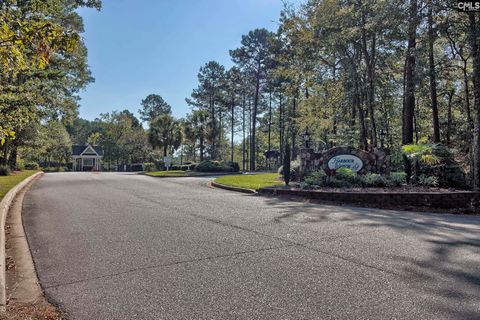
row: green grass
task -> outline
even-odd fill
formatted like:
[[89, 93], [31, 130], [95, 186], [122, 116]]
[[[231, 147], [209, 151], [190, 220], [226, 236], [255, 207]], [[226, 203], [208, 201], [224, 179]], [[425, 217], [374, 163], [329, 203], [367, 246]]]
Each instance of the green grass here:
[[224, 185], [243, 188], [257, 190], [261, 188], [266, 187], [278, 185], [284, 185], [284, 182], [279, 180], [280, 175], [276, 173], [269, 173], [265, 174], [241, 175], [234, 176], [230, 176], [220, 177], [214, 180], [214, 182]]
[[24, 171], [12, 173], [10, 176], [0, 176], [0, 202], [3, 198], [8, 192], [11, 189], [19, 183], [28, 177], [34, 174], [39, 171], [31, 170], [24, 170]]
[[150, 176], [157, 177], [185, 177], [192, 176], [196, 173], [190, 171], [172, 170], [168, 171], [163, 171], [147, 172], [146, 174]]

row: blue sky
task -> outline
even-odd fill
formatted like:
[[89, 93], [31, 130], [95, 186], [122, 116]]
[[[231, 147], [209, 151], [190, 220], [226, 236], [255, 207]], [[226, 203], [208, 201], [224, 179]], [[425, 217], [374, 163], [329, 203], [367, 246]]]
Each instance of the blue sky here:
[[89, 52], [89, 64], [96, 81], [81, 93], [80, 116], [90, 120], [105, 112], [128, 109], [136, 113], [142, 99], [151, 93], [158, 93], [171, 105], [175, 116], [182, 117], [190, 110], [184, 100], [197, 85], [196, 77], [200, 66], [211, 60], [216, 60], [228, 67], [231, 66], [229, 50], [239, 46], [242, 35], [253, 29], [262, 27], [272, 30], [277, 30], [279, 14], [283, 6], [282, 0], [103, 0], [103, 9], [99, 12], [92, 9], [81, 9], [79, 13], [83, 16], [86, 30], [83, 35]]

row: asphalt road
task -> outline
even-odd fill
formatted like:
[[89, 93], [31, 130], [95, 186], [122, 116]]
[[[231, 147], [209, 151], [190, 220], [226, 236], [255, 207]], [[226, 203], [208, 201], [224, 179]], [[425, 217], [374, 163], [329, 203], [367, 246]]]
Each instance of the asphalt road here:
[[24, 201], [24, 223], [41, 284], [50, 300], [66, 311], [70, 319], [390, 319], [480, 319], [480, 216], [464, 216], [425, 214], [319, 205], [246, 195], [208, 188], [206, 178], [174, 178], [166, 179], [128, 174], [59, 173], [46, 175], [34, 185]]

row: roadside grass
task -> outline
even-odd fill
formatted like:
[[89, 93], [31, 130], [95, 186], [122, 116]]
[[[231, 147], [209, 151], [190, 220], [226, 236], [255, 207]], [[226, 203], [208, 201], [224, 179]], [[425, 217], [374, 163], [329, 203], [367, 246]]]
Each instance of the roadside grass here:
[[267, 173], [265, 174], [254, 174], [230, 176], [220, 177], [214, 180], [214, 182], [224, 185], [242, 188], [257, 190], [261, 188], [266, 187], [280, 185], [284, 185], [283, 181], [279, 180], [280, 175], [276, 173]]
[[171, 170], [169, 171], [160, 171], [148, 172], [145, 174], [151, 176], [156, 177], [184, 177], [193, 176], [194, 174], [194, 172], [178, 170]]
[[34, 174], [39, 171], [33, 170], [23, 170], [25, 171], [18, 172], [14, 172], [9, 176], [0, 176], [0, 202], [3, 198], [8, 192], [11, 189], [19, 183], [30, 176]]

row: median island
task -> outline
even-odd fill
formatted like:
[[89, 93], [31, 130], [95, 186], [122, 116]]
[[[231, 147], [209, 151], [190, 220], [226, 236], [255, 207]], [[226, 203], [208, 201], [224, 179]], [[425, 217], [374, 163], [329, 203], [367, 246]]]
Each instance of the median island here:
[[239, 188], [254, 190], [258, 190], [262, 188], [276, 186], [280, 186], [285, 185], [283, 181], [280, 174], [276, 173], [262, 173], [258, 174], [248, 174], [231, 176], [219, 177], [213, 181], [218, 184], [232, 187]]

